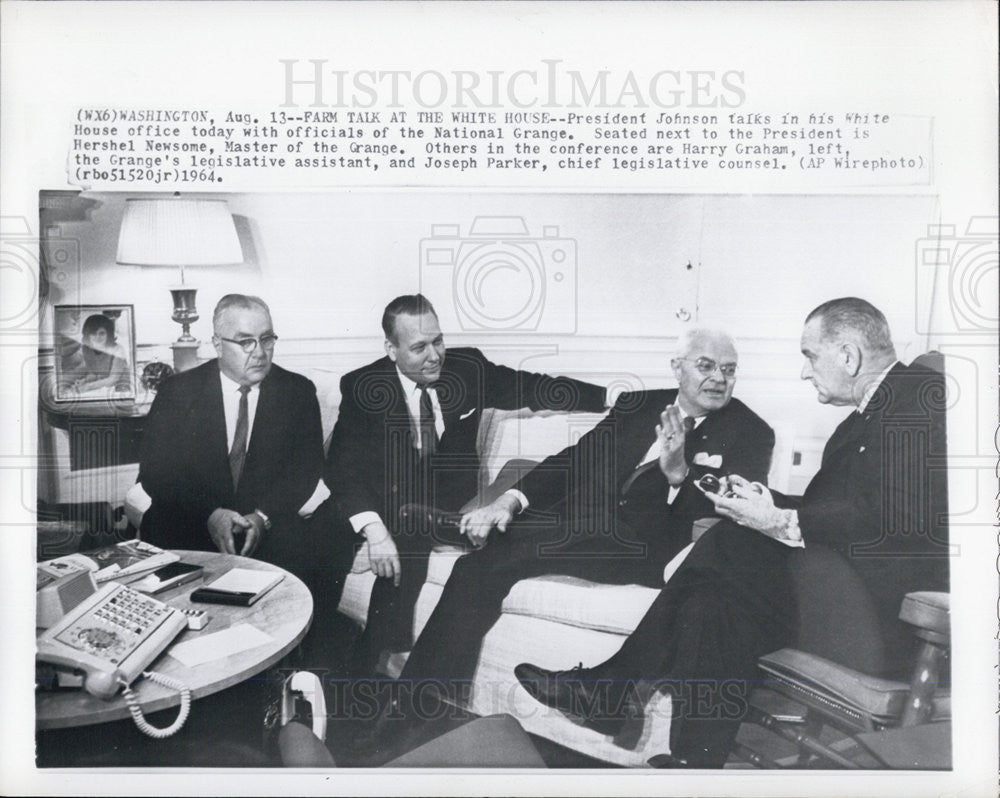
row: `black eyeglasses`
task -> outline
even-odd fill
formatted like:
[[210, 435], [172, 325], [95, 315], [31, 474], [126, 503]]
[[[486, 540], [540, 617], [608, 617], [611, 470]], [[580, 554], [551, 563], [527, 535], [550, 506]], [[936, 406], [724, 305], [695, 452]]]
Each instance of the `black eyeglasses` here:
[[271, 333], [260, 336], [259, 339], [250, 337], [239, 339], [235, 339], [220, 337], [220, 340], [238, 345], [245, 353], [250, 354], [254, 352], [258, 344], [265, 350], [269, 350], [273, 348], [279, 337], [275, 334]]
[[680, 358], [694, 363], [696, 369], [704, 376], [710, 376], [718, 369], [723, 376], [727, 378], [732, 378], [736, 376], [737, 368], [737, 364], [731, 363], [723, 364], [719, 364], [715, 361], [706, 357], [700, 357], [696, 359], [684, 357]]

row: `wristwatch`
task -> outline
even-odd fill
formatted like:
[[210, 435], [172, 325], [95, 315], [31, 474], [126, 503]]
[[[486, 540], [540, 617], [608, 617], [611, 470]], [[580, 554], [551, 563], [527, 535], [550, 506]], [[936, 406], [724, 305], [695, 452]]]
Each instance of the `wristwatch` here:
[[272, 523], [268, 516], [259, 509], [255, 509], [254, 513], [259, 516], [262, 522], [265, 531], [269, 531], [272, 527]]

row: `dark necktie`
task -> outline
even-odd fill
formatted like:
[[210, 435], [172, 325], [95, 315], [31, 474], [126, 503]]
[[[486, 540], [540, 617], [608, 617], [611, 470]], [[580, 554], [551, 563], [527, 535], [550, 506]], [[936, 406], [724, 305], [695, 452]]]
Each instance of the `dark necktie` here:
[[435, 421], [431, 399], [427, 386], [419, 385], [420, 395], [420, 424], [421, 457], [431, 456], [436, 450], [437, 440]]
[[232, 445], [229, 455], [229, 461], [234, 491], [237, 489], [243, 468], [247, 450], [248, 430], [248, 394], [250, 390], [250, 386], [242, 386], [238, 389], [241, 395], [236, 426]]

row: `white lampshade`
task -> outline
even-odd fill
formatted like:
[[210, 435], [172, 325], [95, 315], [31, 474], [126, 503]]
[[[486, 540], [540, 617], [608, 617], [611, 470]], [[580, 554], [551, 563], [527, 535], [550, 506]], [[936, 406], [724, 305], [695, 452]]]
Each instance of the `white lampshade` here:
[[119, 237], [117, 263], [125, 265], [160, 266], [217, 266], [243, 263], [243, 255], [233, 219], [224, 200], [162, 198], [164, 199], [127, 199]]

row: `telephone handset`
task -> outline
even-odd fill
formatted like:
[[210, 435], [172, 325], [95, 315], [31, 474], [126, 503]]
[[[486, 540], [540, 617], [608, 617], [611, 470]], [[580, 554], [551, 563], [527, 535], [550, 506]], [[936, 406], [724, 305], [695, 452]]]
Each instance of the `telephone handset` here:
[[[144, 672], [144, 668], [160, 654], [188, 624], [184, 614], [160, 601], [121, 584], [109, 583], [84, 600], [53, 626], [38, 637], [36, 659], [61, 667], [84, 672], [84, 690], [107, 701], [122, 691], [135, 722], [143, 732], [155, 737], [165, 737], [177, 731], [186, 719], [190, 704], [190, 691], [174, 680], [160, 674]], [[157, 729], [146, 722], [129, 685], [141, 675], [181, 692], [181, 713], [168, 729]]]

